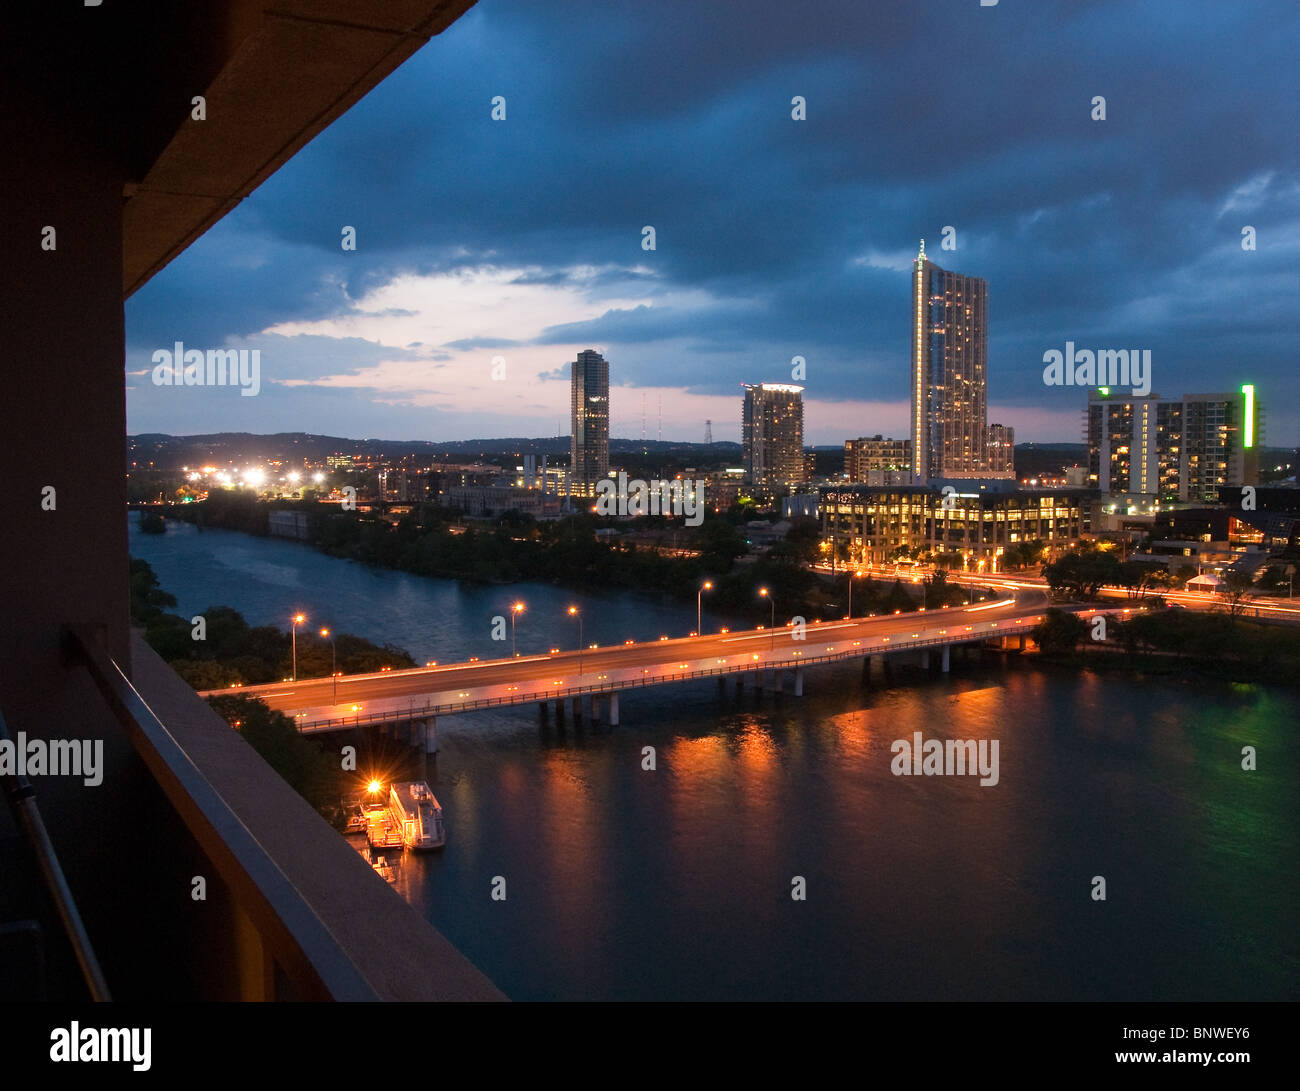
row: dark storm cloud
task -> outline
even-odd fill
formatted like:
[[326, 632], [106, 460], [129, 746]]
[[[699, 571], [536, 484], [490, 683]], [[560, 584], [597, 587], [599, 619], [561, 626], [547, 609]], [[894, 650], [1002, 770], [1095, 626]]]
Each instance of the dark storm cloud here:
[[[1230, 388], [1250, 378], [1274, 404], [1269, 425], [1297, 431], [1289, 406], [1294, 316], [1300, 303], [1300, 170], [1293, 130], [1300, 105], [1291, 72], [1300, 8], [1291, 0], [1236, 5], [1162, 0], [1014, 2], [981, 9], [976, 0], [624, 4], [484, 0], [363, 100], [137, 296], [128, 311], [132, 346], [248, 335], [276, 323], [346, 314], [365, 293], [397, 276], [482, 267], [521, 269], [516, 285], [578, 286], [596, 303], [615, 294], [649, 297], [650, 305], [610, 306], [595, 320], [552, 324], [539, 342], [604, 344], [618, 380], [731, 394], [758, 360], [807, 356], [813, 396], [906, 398], [911, 255], [921, 235], [938, 263], [990, 282], [990, 398], [1003, 404], [1074, 409], [1079, 392], [1042, 387], [1042, 352], [1065, 342], [1152, 348], [1161, 393]], [[683, 351], [619, 366], [619, 347], [683, 341], [711, 355], [707, 370]], [[511, 347], [510, 337], [464, 338], [447, 348]], [[340, 251], [342, 226], [357, 228], [357, 252]], [[489, 120], [492, 96], [506, 96], [507, 121]], [[806, 96], [808, 121], [790, 120], [792, 96]], [[940, 251], [940, 228], [956, 227], [957, 251]], [[1258, 230], [1259, 250], [1241, 250], [1241, 227]], [[1092, 96], [1106, 96], [1107, 120], [1090, 119]], [[658, 250], [641, 250], [641, 228], [655, 226]], [[670, 292], [699, 294], [691, 303], [657, 301]]]

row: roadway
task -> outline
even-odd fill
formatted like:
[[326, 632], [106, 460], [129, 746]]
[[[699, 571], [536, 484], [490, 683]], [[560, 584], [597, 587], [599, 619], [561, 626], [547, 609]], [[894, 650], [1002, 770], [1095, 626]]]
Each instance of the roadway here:
[[[1099, 595], [1106, 599], [1122, 599], [1139, 606], [1144, 604], [1144, 600], [1158, 596], [1191, 610], [1206, 611], [1226, 610], [1227, 603], [1223, 596], [1208, 592], [1150, 589], [1138, 597], [1125, 587], [1103, 587]], [[1033, 589], [1047, 592], [1047, 582], [1040, 576], [1025, 574], [986, 574], [955, 571], [947, 574], [950, 583], [966, 586], [972, 585], [1012, 593]], [[1241, 616], [1300, 624], [1300, 606], [1295, 599], [1261, 596], [1251, 596], [1242, 602], [1240, 608]], [[927, 578], [932, 570], [912, 572], [907, 567], [884, 566], [862, 566], [856, 571], [869, 572], [873, 578], [884, 581], [897, 579], [905, 584]], [[846, 577], [847, 569], [842, 566], [835, 573], [840, 580]], [[829, 566], [818, 565], [817, 570], [829, 575]]]
[[994, 602], [879, 617], [809, 623], [803, 639], [796, 639], [792, 628], [758, 629], [582, 649], [477, 662], [473, 661], [396, 671], [215, 690], [261, 698], [271, 707], [310, 725], [332, 719], [362, 720], [385, 713], [429, 706], [469, 706], [488, 701], [505, 704], [565, 695], [580, 688], [610, 690], [644, 684], [652, 678], [671, 681], [705, 673], [731, 673], [847, 654], [863, 655], [886, 651], [918, 641], [939, 644], [994, 637], [1031, 623], [1049, 604], [1045, 592], [1031, 588]]

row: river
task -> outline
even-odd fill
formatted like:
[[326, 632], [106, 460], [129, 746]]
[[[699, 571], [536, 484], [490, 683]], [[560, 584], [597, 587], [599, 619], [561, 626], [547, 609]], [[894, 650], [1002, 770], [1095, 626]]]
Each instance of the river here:
[[[540, 726], [535, 708], [443, 718], [429, 780], [445, 811], [449, 838], [443, 852], [401, 859], [398, 891], [514, 999], [1204, 1000], [1300, 999], [1298, 803], [1300, 693], [1280, 687], [1193, 682], [1042, 666], [1027, 659], [991, 655], [955, 660], [950, 676], [901, 669], [889, 683], [878, 670], [867, 687], [851, 664], [810, 671], [803, 698], [720, 689], [711, 681], [623, 694], [620, 726]], [[312, 623], [403, 646], [420, 661], [508, 655], [490, 639], [491, 618], [524, 600], [517, 636], [521, 655], [577, 644], [570, 603], [582, 610], [587, 644], [682, 635], [695, 627], [695, 609], [636, 594], [577, 594], [543, 584], [480, 588], [361, 567], [293, 543], [169, 523], [166, 536], [140, 535], [132, 516], [131, 553], [149, 562], [186, 617], [213, 605], [232, 605], [253, 624], [280, 624], [301, 609]], [[982, 787], [977, 776], [894, 776], [891, 745], [916, 733], [927, 739], [998, 741], [999, 783]], [[1245, 746], [1256, 748], [1258, 769], [1241, 769]]]

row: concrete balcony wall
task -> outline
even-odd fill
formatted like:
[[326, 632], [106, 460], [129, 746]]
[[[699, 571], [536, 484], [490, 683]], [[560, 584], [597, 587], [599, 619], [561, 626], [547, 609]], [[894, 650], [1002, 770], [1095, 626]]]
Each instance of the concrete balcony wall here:
[[[0, 706], [14, 735], [102, 741], [106, 775], [97, 788], [68, 777], [37, 777], [36, 792], [53, 841], [112, 988], [124, 998], [281, 995], [284, 981], [265, 954], [266, 925], [223, 884], [219, 843], [201, 841], [181, 816], [185, 803], [168, 795], [63, 639], [69, 625], [89, 630], [107, 655], [147, 684], [226, 792], [254, 791], [238, 799], [288, 869], [299, 853], [321, 869], [311, 893], [365, 958], [379, 995], [496, 995], [288, 789], [147, 650], [133, 649], [130, 638], [125, 473], [124, 296], [147, 280], [328, 124], [470, 5], [472, 0], [197, 0], [186, 4], [141, 0], [135, 4], [29, 4], [8, 20], [0, 48], [0, 181], [5, 203], [0, 242], [5, 259], [0, 298], [0, 423], [5, 467], [3, 525], [0, 529]], [[371, 926], [406, 946], [404, 960], [433, 959], [433, 987], [391, 964], [396, 950], [371, 950], [356, 915], [372, 912]], [[198, 132], [188, 127], [191, 97], [203, 93], [220, 122]], [[206, 904], [189, 900], [189, 879], [213, 872]]]

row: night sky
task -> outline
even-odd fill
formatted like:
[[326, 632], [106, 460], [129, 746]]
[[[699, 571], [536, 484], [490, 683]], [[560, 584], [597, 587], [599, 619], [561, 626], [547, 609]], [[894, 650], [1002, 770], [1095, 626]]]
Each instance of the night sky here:
[[[1151, 349], [1154, 391], [1168, 396], [1258, 385], [1268, 445], [1300, 442], [1294, 383], [1300, 295], [1300, 83], [1295, 76], [1300, 7], [1294, 0], [1069, 0], [860, 0], [810, 3], [479, 1], [127, 302], [128, 427], [131, 432], [306, 431], [360, 437], [442, 440], [568, 432], [568, 363], [581, 348], [600, 348], [610, 360], [613, 435], [626, 437], [657, 436], [660, 398], [664, 438], [701, 441], [708, 417], [716, 440], [739, 440], [742, 382], [789, 381], [793, 355], [806, 358], [805, 442], [823, 444], [876, 433], [908, 435], [911, 262], [921, 237], [939, 265], [989, 281], [989, 419], [1015, 426], [1018, 441], [1080, 441], [1085, 391], [1042, 384], [1043, 353], [1065, 346]], [[260, 348], [262, 392], [152, 386], [150, 355], [180, 339], [190, 348]], [[356, 227], [356, 252], [340, 248], [343, 226]], [[956, 251], [940, 250], [943, 227], [956, 228]], [[492, 97], [505, 96], [506, 120], [492, 120]], [[792, 120], [793, 97], [805, 97], [807, 120]], [[642, 249], [643, 226], [655, 227], [657, 249]], [[1106, 121], [1091, 119], [1096, 95], [1106, 98]], [[1257, 250], [1242, 249], [1244, 226], [1256, 229]], [[494, 357], [504, 357], [504, 382], [492, 379]]]

